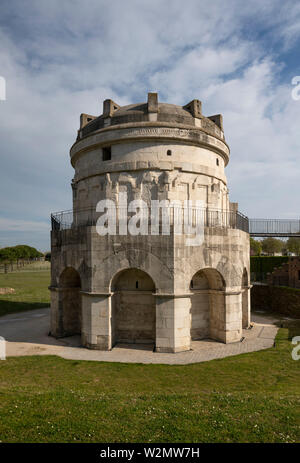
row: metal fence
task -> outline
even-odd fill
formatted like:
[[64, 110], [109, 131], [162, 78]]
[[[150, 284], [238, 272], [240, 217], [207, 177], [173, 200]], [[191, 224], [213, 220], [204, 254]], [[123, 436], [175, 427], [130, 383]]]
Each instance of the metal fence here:
[[[173, 227], [177, 225], [189, 223], [192, 227], [199, 224], [205, 227], [219, 227], [224, 228], [239, 229], [249, 233], [249, 219], [239, 212], [213, 209], [203, 209], [192, 207], [186, 209], [172, 206], [166, 209], [159, 210], [158, 214], [147, 208], [141, 210], [141, 215], [142, 219], [148, 221], [149, 227], [153, 226], [153, 224], [166, 225]], [[51, 218], [52, 230], [63, 230], [72, 229], [84, 226], [95, 226], [101, 214], [94, 209], [82, 209], [75, 211], [70, 210], [52, 213]], [[135, 213], [128, 212], [127, 209], [116, 207], [110, 211], [112, 217], [116, 216], [116, 225], [119, 226], [120, 218], [125, 216], [128, 222]]]
[[296, 236], [300, 237], [300, 220], [298, 219], [249, 219], [249, 232], [251, 236], [258, 237], [268, 237], [272, 236], [277, 237], [283, 237]]

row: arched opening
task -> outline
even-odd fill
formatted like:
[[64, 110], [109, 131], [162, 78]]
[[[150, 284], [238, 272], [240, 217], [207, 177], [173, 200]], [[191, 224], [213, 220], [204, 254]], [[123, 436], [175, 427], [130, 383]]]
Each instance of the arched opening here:
[[193, 276], [190, 285], [190, 290], [192, 294], [191, 299], [191, 339], [196, 340], [208, 338], [220, 340], [224, 337], [219, 333], [224, 329], [225, 317], [225, 301], [224, 296], [225, 282], [221, 274], [215, 269], [206, 268], [199, 271]]
[[244, 329], [249, 327], [250, 325], [250, 293], [249, 286], [248, 273], [246, 269], [246, 267], [243, 272], [242, 279], [242, 326]]
[[144, 344], [155, 343], [156, 323], [156, 308], [154, 292], [155, 292], [155, 285], [149, 274], [137, 269], [127, 269], [117, 274], [112, 282], [111, 289], [113, 293], [112, 304], [112, 334], [113, 344], [120, 343], [137, 343]]
[[59, 295], [60, 299], [60, 323], [61, 327], [60, 331], [63, 336], [68, 336], [82, 333], [81, 332], [81, 320], [82, 316], [81, 311], [81, 297], [80, 293], [81, 287], [81, 282], [79, 273], [71, 267], [67, 267], [62, 273], [59, 280], [59, 285], [60, 291]]

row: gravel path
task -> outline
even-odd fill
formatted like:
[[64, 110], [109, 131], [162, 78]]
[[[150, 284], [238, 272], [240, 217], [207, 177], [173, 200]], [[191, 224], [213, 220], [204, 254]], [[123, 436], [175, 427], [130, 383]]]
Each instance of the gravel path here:
[[110, 352], [93, 350], [80, 347], [80, 336], [73, 336], [57, 340], [48, 335], [50, 322], [50, 308], [36, 310], [7, 315], [0, 318], [0, 334], [6, 341], [6, 356], [47, 355], [56, 355], [68, 359], [113, 362], [155, 364], [186, 364], [202, 362], [269, 348], [273, 346], [275, 337], [278, 329], [274, 324], [277, 319], [261, 314], [256, 314], [252, 316], [253, 329], [243, 331], [244, 338], [242, 342], [228, 344], [207, 340], [193, 341], [191, 351], [173, 354], [153, 352], [153, 347], [148, 345], [134, 345], [118, 344]]

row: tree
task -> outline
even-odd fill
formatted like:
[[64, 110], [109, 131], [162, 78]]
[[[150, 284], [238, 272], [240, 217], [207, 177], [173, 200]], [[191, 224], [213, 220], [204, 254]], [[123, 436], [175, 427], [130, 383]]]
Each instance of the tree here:
[[282, 240], [270, 237], [271, 238], [266, 238], [262, 240], [262, 250], [267, 253], [269, 254], [273, 254], [276, 252], [281, 252], [285, 244]]
[[287, 241], [287, 247], [288, 251], [289, 251], [297, 255], [300, 255], [300, 238], [294, 237], [290, 237]]
[[0, 261], [7, 262], [13, 262], [18, 261], [22, 259], [24, 259], [28, 260], [43, 256], [43, 254], [36, 249], [32, 247], [25, 245], [16, 245], [18, 246], [1, 248], [0, 251]]
[[261, 242], [250, 237], [250, 248], [252, 252], [250, 253], [253, 255], [259, 256], [261, 254], [262, 248]]

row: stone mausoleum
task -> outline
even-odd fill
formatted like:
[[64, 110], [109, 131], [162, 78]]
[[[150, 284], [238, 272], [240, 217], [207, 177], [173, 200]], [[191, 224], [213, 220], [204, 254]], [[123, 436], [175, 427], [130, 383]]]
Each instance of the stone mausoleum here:
[[[77, 138], [70, 151], [71, 164], [76, 172], [72, 181], [73, 199], [73, 210], [52, 214], [51, 253], [52, 274], [51, 285], [51, 334], [57, 338], [80, 333], [83, 347], [110, 351], [116, 343], [151, 344], [157, 352], [177, 352], [189, 350], [193, 341], [210, 338], [224, 343], [239, 342], [242, 337], [242, 330], [250, 325], [249, 252], [248, 219], [238, 212], [237, 204], [229, 201], [225, 168], [229, 161], [229, 148], [225, 140], [221, 115], [203, 116], [200, 101], [195, 99], [184, 106], [159, 103], [157, 93], [148, 93], [148, 102], [128, 105], [121, 107], [110, 99], [103, 102], [103, 113], [99, 116], [81, 114]], [[128, 202], [133, 200], [151, 206], [151, 201], [200, 201], [202, 205], [203, 236], [197, 245], [187, 245], [187, 233], [177, 234], [175, 227], [175, 209], [168, 211], [169, 233], [163, 232], [163, 217], [159, 215], [159, 223], [155, 233], [150, 230], [146, 233], [120, 233], [100, 235], [96, 226], [101, 215], [97, 206], [100, 200], [108, 199], [119, 207], [118, 201], [122, 192], [127, 194]], [[134, 217], [129, 207], [125, 213], [128, 221]], [[192, 210], [191, 221], [195, 220], [193, 215], [198, 209]]]

